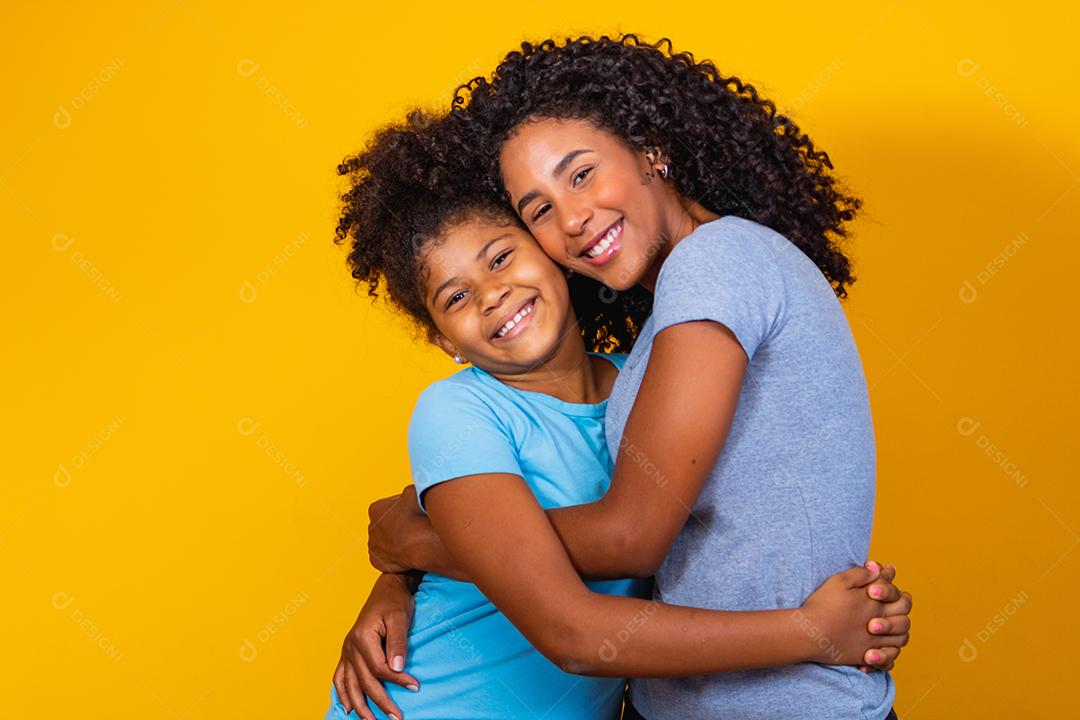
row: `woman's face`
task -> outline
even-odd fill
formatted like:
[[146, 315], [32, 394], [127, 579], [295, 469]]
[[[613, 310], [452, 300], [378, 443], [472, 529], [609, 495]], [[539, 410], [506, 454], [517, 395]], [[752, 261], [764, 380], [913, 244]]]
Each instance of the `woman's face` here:
[[570, 307], [567, 283], [562, 270], [548, 258], [529, 234], [511, 221], [500, 223], [480, 218], [464, 221], [451, 228], [425, 250], [421, 258], [425, 276], [425, 303], [438, 331], [431, 339], [450, 355], [460, 354], [473, 364], [491, 373], [516, 374], [533, 370], [557, 350], [560, 343], [567, 340], [580, 342], [580, 333]]
[[[565, 267], [595, 279], [618, 291], [633, 287], [654, 269], [672, 216], [681, 211], [675, 191], [656, 172], [644, 153], [631, 151], [617, 137], [585, 120], [540, 119], [524, 123], [504, 144], [500, 156], [501, 174], [513, 206], [548, 256]], [[646, 183], [646, 174], [652, 172], [654, 176]]]

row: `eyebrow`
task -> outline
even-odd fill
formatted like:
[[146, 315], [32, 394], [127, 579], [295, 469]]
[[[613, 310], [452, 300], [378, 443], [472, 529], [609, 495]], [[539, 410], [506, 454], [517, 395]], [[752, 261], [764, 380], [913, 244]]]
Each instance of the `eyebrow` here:
[[432, 304], [435, 305], [437, 301], [440, 294], [449, 286], [460, 280], [458, 276], [454, 276], [439, 286], [435, 291], [432, 296]]
[[[571, 162], [580, 155], [586, 153], [593, 151], [590, 149], [577, 149], [568, 153], [557, 163], [552, 172], [552, 177], [557, 178], [563, 173]], [[523, 195], [517, 204], [517, 209], [519, 214], [523, 214], [524, 208], [541, 194], [537, 190], [532, 190]]]
[[510, 236], [510, 233], [506, 232], [497, 236], [484, 245], [484, 246], [479, 252], [476, 257], [477, 261], [479, 261], [483, 259], [491, 245]]
[[[476, 261], [481, 261], [487, 253], [490, 247], [497, 242], [510, 236], [510, 233], [503, 233], [488, 241], [479, 252], [476, 257]], [[454, 276], [443, 283], [436, 289], [432, 296], [432, 304], [434, 305], [441, 293], [449, 286], [460, 280], [459, 276]]]

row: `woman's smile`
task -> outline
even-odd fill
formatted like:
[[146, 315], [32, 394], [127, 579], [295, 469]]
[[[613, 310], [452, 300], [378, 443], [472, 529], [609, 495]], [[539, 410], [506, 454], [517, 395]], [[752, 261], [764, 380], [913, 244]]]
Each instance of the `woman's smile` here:
[[582, 261], [595, 267], [603, 266], [610, 262], [621, 248], [621, 241], [624, 225], [623, 218], [619, 218], [616, 222], [600, 233], [587, 244], [579, 256]]

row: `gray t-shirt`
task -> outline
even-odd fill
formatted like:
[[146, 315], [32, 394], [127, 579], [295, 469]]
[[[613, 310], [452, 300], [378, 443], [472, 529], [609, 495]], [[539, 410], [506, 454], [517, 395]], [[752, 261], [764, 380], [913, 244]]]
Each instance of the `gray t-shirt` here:
[[[875, 448], [868, 392], [858, 353], [847, 320], [830, 285], [812, 261], [782, 235], [757, 223], [731, 215], [703, 225], [675, 245], [660, 271], [654, 297], [654, 309], [612, 389], [606, 413], [606, 441], [614, 458], [648, 362], [655, 333], [677, 323], [706, 319], [720, 322], [734, 333], [750, 360], [731, 430], [691, 515], [656, 575], [655, 599], [667, 603], [712, 609], [749, 610], [797, 607], [830, 575], [867, 560], [875, 494]], [[807, 663], [781, 668], [679, 678], [631, 680], [631, 701], [647, 720], [698, 718], [750, 719], [783, 717], [881, 720], [891, 709], [896, 689], [888, 673], [863, 674], [856, 668]]]

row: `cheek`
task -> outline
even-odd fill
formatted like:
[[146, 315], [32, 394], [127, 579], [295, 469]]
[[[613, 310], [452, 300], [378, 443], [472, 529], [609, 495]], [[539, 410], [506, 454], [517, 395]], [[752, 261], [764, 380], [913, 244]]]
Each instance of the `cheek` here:
[[556, 263], [565, 262], [568, 251], [564, 236], [553, 222], [547, 222], [541, 227], [534, 229], [534, 237], [546, 256]]
[[[526, 287], [533, 287], [539, 289], [548, 302], [554, 302], [559, 298], [568, 294], [565, 272], [562, 267], [540, 253], [539, 249], [529, 251], [536, 254], [530, 257], [528, 263], [522, 263], [521, 270], [515, 279], [516, 283]], [[563, 247], [559, 244], [560, 252]]]
[[642, 184], [641, 177], [632, 165], [621, 165], [617, 168], [612, 168], [606, 176], [593, 185], [592, 196], [593, 203], [596, 208], [609, 208], [618, 210], [623, 213], [628, 213], [639, 218], [650, 213], [653, 206], [653, 200], [650, 194], [651, 185]]
[[596, 207], [606, 207], [614, 209], [629, 217], [631, 224], [636, 230], [637, 240], [656, 233], [661, 215], [659, 205], [662, 198], [663, 187], [658, 179], [654, 178], [652, 183], [644, 184], [640, 181], [642, 175], [632, 175], [633, 169], [629, 168], [621, 171], [619, 178], [614, 178], [602, 185], [598, 183], [595, 198]]

